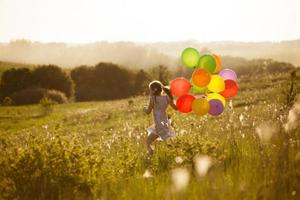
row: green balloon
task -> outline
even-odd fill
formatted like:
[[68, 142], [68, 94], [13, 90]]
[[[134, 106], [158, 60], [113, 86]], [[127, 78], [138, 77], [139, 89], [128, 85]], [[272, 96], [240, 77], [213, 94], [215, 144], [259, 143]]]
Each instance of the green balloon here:
[[193, 83], [192, 79], [190, 79], [190, 83], [192, 84], [192, 92], [195, 94], [204, 94], [206, 90], [206, 87], [199, 87]]
[[190, 68], [194, 68], [198, 66], [200, 55], [198, 51], [194, 48], [189, 48], [191, 47], [184, 49], [181, 55], [181, 59], [183, 64], [188, 67]]
[[197, 65], [201, 68], [203, 68], [207, 70], [208, 72], [213, 73], [216, 67], [216, 62], [213, 56], [209, 55], [205, 55], [201, 56], [199, 60], [199, 65]]

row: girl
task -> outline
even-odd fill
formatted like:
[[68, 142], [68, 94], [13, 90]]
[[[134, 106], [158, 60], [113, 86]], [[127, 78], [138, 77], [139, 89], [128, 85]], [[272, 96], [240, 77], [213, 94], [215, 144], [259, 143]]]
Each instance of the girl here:
[[174, 110], [177, 110], [177, 108], [173, 101], [173, 97], [168, 88], [164, 87], [162, 83], [158, 81], [152, 81], [149, 85], [150, 95], [149, 106], [144, 108], [144, 110], [148, 115], [153, 109], [154, 124], [155, 125], [147, 129], [149, 133], [147, 139], [147, 144], [148, 154], [151, 155], [153, 154], [153, 150], [151, 146], [152, 143], [159, 137], [164, 140], [175, 135], [170, 125], [166, 112], [166, 110], [169, 104]]

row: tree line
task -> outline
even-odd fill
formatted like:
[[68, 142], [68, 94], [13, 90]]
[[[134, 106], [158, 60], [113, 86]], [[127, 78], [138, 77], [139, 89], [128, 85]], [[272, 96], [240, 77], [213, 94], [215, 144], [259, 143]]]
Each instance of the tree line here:
[[[55, 65], [43, 65], [32, 68], [12, 68], [5, 71], [2, 75], [0, 86], [0, 102], [3, 104], [13, 104], [18, 105], [39, 103], [43, 97], [47, 97], [59, 103], [63, 103], [69, 100], [82, 101], [87, 101], [108, 100], [125, 98], [136, 95], [141, 95], [148, 92], [148, 85], [151, 80], [160, 80], [163, 84], [168, 85], [170, 80], [178, 76], [182, 76], [187, 78], [191, 76], [193, 70], [180, 66], [172, 70], [162, 65], [151, 68], [147, 71], [143, 70], [132, 70], [125, 68], [113, 63], [106, 63], [102, 62], [92, 66], [82, 66], [76, 67], [69, 71], [61, 68]], [[288, 63], [274, 61], [269, 59], [248, 60], [240, 58], [228, 57], [224, 57], [223, 62], [223, 68], [229, 67], [233, 69], [237, 72], [238, 76], [252, 76], [286, 72], [296, 69], [293, 65]]]
[[133, 71], [112, 63], [104, 63], [102, 62], [94, 66], [81, 66], [74, 68], [68, 72], [55, 65], [42, 65], [32, 69], [26, 68], [12, 68], [5, 71], [2, 75], [0, 86], [0, 101], [4, 104], [10, 104], [21, 105], [38, 103], [45, 96], [59, 103], [67, 102], [65, 100], [87, 101], [108, 100], [126, 98], [130, 96], [145, 94], [148, 90], [148, 84], [153, 79], [157, 79], [166, 84], [169, 82], [170, 73], [167, 67], [161, 65], [153, 68], [150, 71], [140, 70]]

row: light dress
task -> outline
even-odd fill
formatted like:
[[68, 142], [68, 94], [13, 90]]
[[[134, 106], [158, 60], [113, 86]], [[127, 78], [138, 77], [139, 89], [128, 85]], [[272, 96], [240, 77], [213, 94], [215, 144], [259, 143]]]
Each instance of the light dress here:
[[166, 110], [168, 106], [172, 100], [166, 95], [163, 95], [159, 96], [150, 96], [150, 103], [153, 109], [153, 116], [155, 124], [148, 128], [147, 127], [148, 135], [152, 134], [156, 134], [157, 135], [163, 140], [165, 140], [176, 135], [173, 129], [170, 124], [170, 122], [167, 116], [166, 111]]

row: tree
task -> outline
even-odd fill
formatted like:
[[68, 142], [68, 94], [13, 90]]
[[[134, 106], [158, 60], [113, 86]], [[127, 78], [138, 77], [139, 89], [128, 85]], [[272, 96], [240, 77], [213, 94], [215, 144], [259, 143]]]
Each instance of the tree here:
[[166, 66], [160, 65], [159, 66], [152, 68], [151, 73], [152, 77], [157, 80], [158, 80], [164, 84], [164, 85], [168, 85], [169, 81], [170, 73], [169, 69]]
[[44, 65], [38, 67], [34, 69], [33, 73], [33, 77], [34, 85], [41, 88], [57, 90], [62, 92], [65, 93], [68, 98], [72, 96], [73, 94], [73, 82], [70, 76], [59, 67], [54, 65]]
[[71, 71], [71, 76], [75, 83], [75, 94], [76, 100], [81, 101], [101, 100], [116, 99], [125, 98], [133, 94], [134, 94], [134, 86], [133, 73], [126, 69], [122, 68], [115, 64], [111, 63], [100, 63], [93, 67], [80, 66], [76, 68]]
[[147, 91], [149, 82], [151, 81], [151, 77], [148, 73], [143, 70], [141, 70], [135, 75], [134, 88], [135, 93], [139, 95], [145, 93], [143, 92]]
[[33, 82], [32, 77], [32, 72], [27, 68], [23, 68], [17, 69], [13, 68], [8, 70], [3, 73], [2, 78], [0, 84], [0, 91], [2, 98], [4, 98], [16, 92], [32, 86]]

